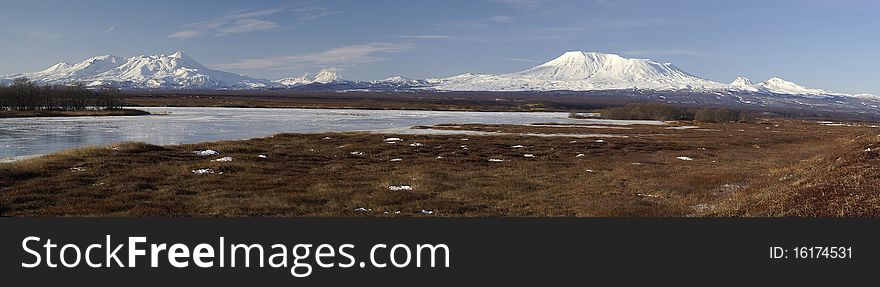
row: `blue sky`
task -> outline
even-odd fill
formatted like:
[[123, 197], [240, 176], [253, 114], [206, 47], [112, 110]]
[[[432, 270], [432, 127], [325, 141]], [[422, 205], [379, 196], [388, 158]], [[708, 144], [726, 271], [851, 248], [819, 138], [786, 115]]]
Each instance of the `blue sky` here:
[[270, 79], [314, 73], [323, 68], [335, 68], [346, 79], [371, 80], [397, 75], [413, 78], [443, 77], [463, 73], [501, 73], [525, 69], [553, 58], [568, 50], [598, 51], [673, 63], [693, 74], [715, 81], [730, 82], [737, 76], [746, 76], [757, 82], [776, 76], [812, 87], [844, 92], [880, 94], [880, 1], [859, 0], [699, 1], [566, 1], [560, 0], [382, 1], [23, 1], [4, 1], [0, 15], [0, 38], [0, 74], [37, 71], [61, 61], [78, 62], [95, 55], [110, 54], [121, 56], [172, 53], [180, 49], [209, 67]]

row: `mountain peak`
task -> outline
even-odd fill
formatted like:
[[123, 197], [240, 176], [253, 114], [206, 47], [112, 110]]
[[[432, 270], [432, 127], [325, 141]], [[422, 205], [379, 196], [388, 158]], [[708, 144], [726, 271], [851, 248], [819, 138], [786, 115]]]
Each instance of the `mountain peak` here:
[[779, 94], [806, 95], [827, 95], [832, 93], [819, 89], [811, 89], [783, 79], [778, 77], [772, 77], [766, 81], [759, 84], [762, 88], [769, 92]]
[[117, 57], [110, 55], [95, 56], [79, 63], [72, 65], [60, 63], [40, 72], [16, 75], [30, 78], [39, 84], [55, 84], [86, 83], [87, 85], [112, 84], [122, 88], [165, 88], [188, 89], [238, 89], [272, 87], [276, 85], [268, 81], [251, 78], [235, 74], [209, 69], [186, 55], [179, 51], [170, 55], [137, 56], [126, 58]]
[[184, 55], [183, 51], [179, 50], [174, 53], [168, 56], [171, 58], [183, 59]]
[[[642, 86], [646, 87], [653, 86], [675, 89], [703, 86], [708, 85], [708, 81], [692, 76], [670, 64], [664, 64], [645, 59], [636, 59], [626, 58], [616, 54], [609, 54], [597, 52], [569, 51], [554, 59], [525, 71], [506, 75], [509, 76], [560, 81], [587, 81], [604, 86], [618, 86], [622, 88]], [[591, 83], [582, 83], [587, 86], [598, 86]]]
[[731, 84], [733, 86], [749, 86], [753, 85], [753, 83], [750, 79], [743, 77], [739, 76], [741, 77], [737, 77]]
[[325, 83], [323, 84], [334, 82], [341, 80], [336, 71], [332, 69], [323, 69], [316, 75], [313, 81], [313, 82], [320, 83]]
[[279, 83], [286, 86], [290, 86], [303, 85], [307, 84], [312, 83], [312, 81], [309, 76], [310, 76], [309, 73], [304, 73], [302, 76], [298, 77], [290, 77], [277, 80], [275, 82]]
[[86, 60], [88, 62], [98, 61], [102, 61], [114, 59], [119, 58], [112, 55], [106, 54], [105, 55], [101, 55], [92, 57]]

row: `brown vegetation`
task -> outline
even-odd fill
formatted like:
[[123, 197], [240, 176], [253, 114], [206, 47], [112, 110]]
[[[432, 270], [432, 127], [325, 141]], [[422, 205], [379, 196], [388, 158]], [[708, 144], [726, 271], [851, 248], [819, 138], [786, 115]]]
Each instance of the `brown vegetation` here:
[[107, 85], [97, 90], [88, 89], [81, 84], [69, 85], [39, 85], [25, 78], [15, 79], [12, 85], [6, 86], [0, 85], [0, 111], [42, 111], [46, 110], [59, 111], [107, 110], [120, 109], [122, 104], [120, 91]]
[[67, 117], [90, 116], [128, 116], [149, 115], [150, 113], [141, 110], [131, 109], [121, 109], [97, 110], [80, 110], [70, 111], [48, 110], [38, 110], [16, 111], [0, 111], [0, 118], [40, 117]]
[[[877, 147], [877, 129], [865, 126], [830, 126], [808, 121], [775, 120], [758, 123], [704, 123], [699, 128], [671, 129], [667, 126], [629, 126], [622, 130], [585, 125], [544, 125], [522, 126], [494, 125], [444, 126], [436, 128], [509, 133], [610, 134], [600, 137], [490, 135], [388, 135], [363, 133], [283, 134], [266, 138], [161, 147], [135, 143], [73, 150], [0, 166], [0, 214], [14, 216], [695, 216], [878, 215], [876, 152], [865, 152], [866, 146]], [[192, 152], [207, 149], [220, 150], [220, 155], [202, 157]], [[387, 143], [387, 137], [403, 137], [403, 142]], [[390, 190], [394, 186], [412, 186], [412, 190]], [[210, 169], [215, 173], [193, 174], [197, 169]], [[231, 162], [211, 161], [226, 156], [234, 158]], [[781, 181], [782, 174], [793, 174]]]
[[768, 170], [768, 179], [737, 193], [728, 200], [720, 202], [717, 208], [708, 214], [719, 216], [821, 216], [880, 216], [880, 136], [875, 132], [851, 138], [838, 138], [835, 147], [793, 165]]
[[632, 103], [624, 106], [598, 110], [602, 118], [626, 120], [662, 120], [666, 121], [677, 120], [693, 120], [701, 122], [715, 123], [734, 122], [747, 122], [752, 121], [757, 117], [758, 113], [753, 111], [740, 110], [721, 108], [690, 108], [678, 107], [660, 103]]

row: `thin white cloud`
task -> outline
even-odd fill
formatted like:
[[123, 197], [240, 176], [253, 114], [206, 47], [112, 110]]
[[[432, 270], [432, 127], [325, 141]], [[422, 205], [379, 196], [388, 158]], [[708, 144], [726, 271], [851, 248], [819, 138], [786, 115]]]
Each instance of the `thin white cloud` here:
[[215, 65], [219, 69], [292, 69], [304, 67], [334, 67], [338, 68], [380, 61], [385, 59], [375, 54], [400, 52], [411, 48], [413, 44], [403, 43], [369, 43], [365, 44], [353, 45], [338, 47], [319, 52], [265, 58], [247, 59], [232, 63]]
[[170, 38], [179, 39], [185, 39], [192, 38], [198, 36], [202, 34], [202, 32], [198, 30], [183, 30], [170, 34], [169, 36]]
[[291, 12], [298, 16], [297, 20], [302, 21], [309, 21], [324, 17], [333, 15], [342, 14], [342, 11], [332, 11], [325, 7], [307, 5], [301, 7], [290, 9], [290, 13]]
[[257, 10], [243, 10], [230, 12], [218, 17], [191, 23], [184, 25], [181, 30], [169, 34], [168, 38], [181, 39], [186, 39], [196, 37], [211, 32], [219, 36], [231, 34], [273, 29], [279, 26], [273, 22], [256, 18], [279, 13], [286, 9], [282, 7], [280, 8]]
[[116, 28], [115, 25], [113, 25], [109, 26], [107, 29], [106, 28], [104, 32], [105, 34], [113, 32], [115, 29]]
[[514, 21], [514, 18], [510, 16], [506, 15], [497, 15], [490, 17], [489, 20], [490, 21], [498, 23], [510, 23]]
[[394, 38], [415, 39], [449, 39], [453, 38], [452, 36], [444, 35], [395, 35]]
[[267, 30], [277, 28], [279, 25], [276, 23], [268, 21], [253, 19], [240, 19], [231, 24], [217, 28], [217, 35], [219, 36], [231, 34], [251, 32], [254, 31]]

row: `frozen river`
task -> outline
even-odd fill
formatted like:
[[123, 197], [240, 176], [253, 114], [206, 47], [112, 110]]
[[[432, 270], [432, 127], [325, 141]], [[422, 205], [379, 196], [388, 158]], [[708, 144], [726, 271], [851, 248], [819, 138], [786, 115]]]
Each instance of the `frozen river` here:
[[[569, 119], [566, 113], [413, 111], [403, 110], [293, 109], [222, 108], [140, 108], [158, 115], [141, 116], [25, 118], [0, 119], [0, 161], [48, 153], [64, 149], [94, 145], [102, 145], [129, 141], [144, 142], [162, 145], [262, 137], [278, 133], [297, 133], [367, 131], [410, 132], [411, 127], [419, 125], [479, 123], [504, 124], [523, 124], [552, 122], [565, 123], [586, 121]], [[608, 124], [614, 121], [586, 120], [598, 124]]]

